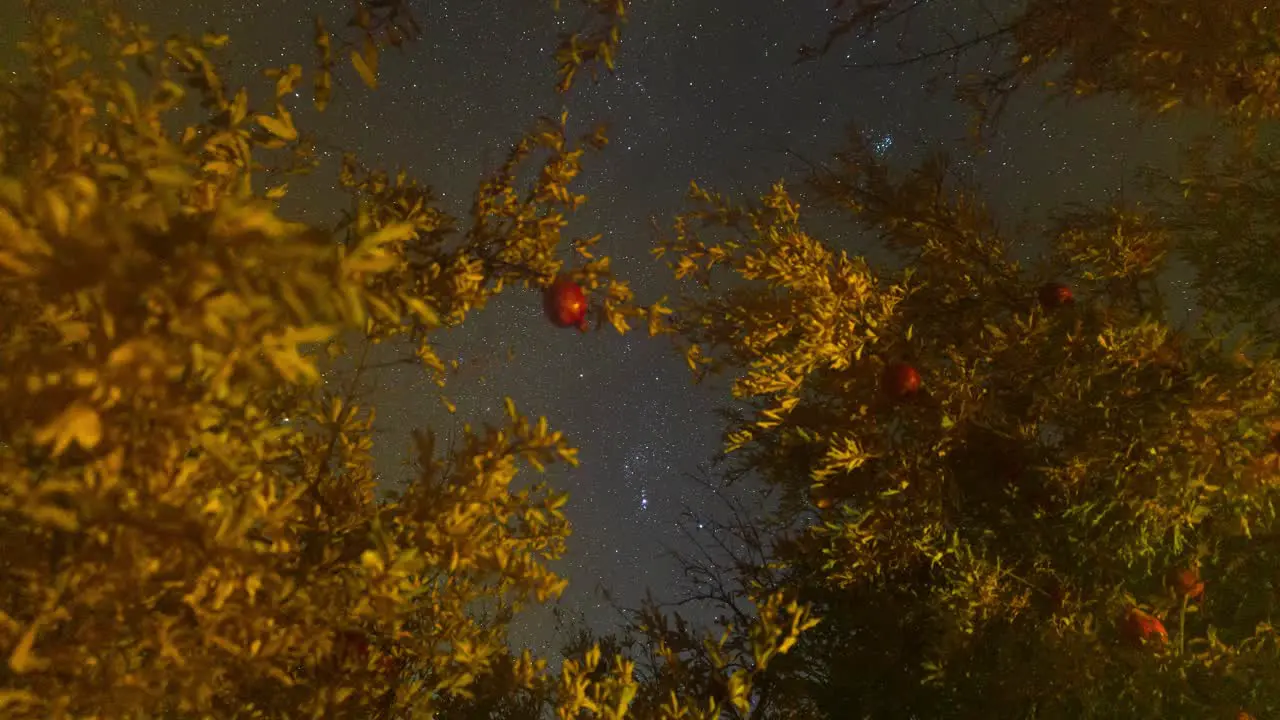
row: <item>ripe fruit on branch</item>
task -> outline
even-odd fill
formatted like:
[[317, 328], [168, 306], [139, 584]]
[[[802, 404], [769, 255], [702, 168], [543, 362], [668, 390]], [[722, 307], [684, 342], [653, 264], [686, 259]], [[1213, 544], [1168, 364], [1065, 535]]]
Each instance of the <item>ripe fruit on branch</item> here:
[[1167, 631], [1160, 619], [1135, 607], [1128, 611], [1123, 622], [1122, 631], [1126, 638], [1135, 645], [1164, 645], [1168, 639]]
[[1180, 599], [1184, 597], [1190, 600], [1197, 600], [1204, 594], [1205, 584], [1201, 578], [1198, 569], [1194, 568], [1177, 569], [1171, 572], [1169, 582]]
[[587, 318], [588, 304], [584, 291], [579, 285], [570, 279], [562, 276], [556, 279], [544, 292], [544, 309], [552, 323], [561, 328], [576, 327], [583, 331], [587, 330], [588, 322]]
[[811, 500], [816, 507], [824, 510], [832, 507], [835, 501], [830, 488], [825, 485], [813, 485], [810, 489], [810, 496]]
[[1039, 300], [1042, 306], [1047, 310], [1056, 308], [1074, 303], [1074, 297], [1070, 288], [1062, 283], [1052, 282], [1041, 286], [1038, 292]]
[[904, 363], [891, 363], [884, 369], [881, 379], [881, 388], [889, 396], [895, 399], [908, 399], [919, 391], [921, 384], [921, 377], [918, 371], [911, 365]]

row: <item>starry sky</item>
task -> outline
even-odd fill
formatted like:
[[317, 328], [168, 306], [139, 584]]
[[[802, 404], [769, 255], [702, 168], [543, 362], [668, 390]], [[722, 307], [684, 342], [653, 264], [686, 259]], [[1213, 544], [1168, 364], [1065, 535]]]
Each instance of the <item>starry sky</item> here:
[[[945, 92], [928, 91], [929, 66], [862, 72], [846, 65], [895, 58], [895, 32], [843, 43], [819, 62], [792, 64], [801, 44], [820, 44], [829, 20], [828, 0], [636, 0], [613, 77], [583, 83], [566, 99], [553, 93], [556, 34], [577, 24], [573, 2], [557, 17], [548, 0], [414, 0], [424, 38], [381, 57], [380, 89], [367, 91], [347, 66], [337, 79], [334, 104], [322, 116], [311, 110], [307, 90], [296, 100], [295, 121], [335, 146], [352, 149], [368, 164], [404, 169], [442, 194], [445, 208], [463, 217], [480, 174], [495, 167], [535, 116], [570, 110], [571, 136], [607, 120], [612, 142], [603, 152], [588, 156], [576, 190], [591, 197], [565, 235], [602, 233], [600, 247], [644, 303], [679, 291], [664, 268], [650, 259], [652, 217], [665, 223], [680, 209], [690, 179], [714, 191], [756, 196], [778, 178], [800, 179], [802, 169], [783, 149], [821, 159], [843, 142], [846, 125], [857, 122], [885, 157], [904, 168], [930, 150], [948, 149], [975, 173], [1006, 228], [1067, 201], [1102, 202], [1119, 189], [1119, 179], [1142, 164], [1171, 164], [1177, 139], [1194, 130], [1185, 117], [1143, 122], [1120, 101], [1102, 98], [1069, 107], [1048, 105], [1033, 91], [1015, 99], [987, 154], [973, 158], [963, 144], [968, 115]], [[726, 396], [723, 382], [692, 386], [684, 363], [663, 339], [555, 329], [545, 322], [536, 293], [513, 288], [441, 340], [447, 356], [461, 360], [462, 370], [448, 391], [459, 412], [449, 416], [419, 369], [392, 365], [369, 376], [370, 399], [378, 408], [379, 471], [387, 480], [406, 477], [410, 427], [432, 427], [445, 436], [465, 422], [499, 421], [505, 394], [526, 414], [543, 415], [580, 448], [581, 467], [552, 471], [552, 480], [571, 495], [567, 512], [576, 530], [560, 569], [572, 581], [563, 605], [602, 628], [614, 618], [596, 591], [606, 585], [623, 604], [635, 605], [648, 587], [667, 597], [679, 577], [663, 550], [684, 544], [678, 526], [682, 508], [711, 512], [707, 496], [688, 476], [718, 448], [720, 430], [711, 411]], [[121, 8], [160, 31], [213, 29], [231, 35], [229, 81], [254, 84], [251, 69], [270, 64], [311, 63], [311, 14], [319, 12], [334, 26], [347, 16], [344, 0], [120, 0]], [[905, 38], [911, 47], [927, 49], [982, 30], [978, 2], [934, 2]], [[335, 152], [313, 182], [294, 183], [284, 210], [309, 220], [331, 223], [345, 201], [330, 188], [338, 166]], [[517, 641], [546, 647], [550, 634], [542, 619], [519, 629]], [[836, 246], [877, 259], [877, 252], [853, 235], [827, 238]], [[404, 349], [382, 346], [372, 356], [375, 363], [395, 360]], [[1173, 299], [1179, 310], [1191, 301], [1175, 272]], [[0, 28], [17, 26], [0, 10]]]

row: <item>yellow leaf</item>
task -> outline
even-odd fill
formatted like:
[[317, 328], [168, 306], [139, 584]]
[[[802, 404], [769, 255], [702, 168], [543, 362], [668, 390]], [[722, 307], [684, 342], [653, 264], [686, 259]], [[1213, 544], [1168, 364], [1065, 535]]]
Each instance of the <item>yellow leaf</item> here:
[[314, 85], [314, 103], [317, 110], [322, 112], [326, 108], [332, 93], [332, 77], [329, 70], [325, 69], [316, 74]]
[[295, 347], [287, 345], [282, 347], [264, 347], [264, 352], [268, 360], [281, 376], [289, 383], [303, 381], [316, 382], [319, 378], [319, 372], [312, 363], [298, 353]]
[[94, 409], [85, 404], [77, 402], [67, 409], [53, 421], [36, 432], [35, 437], [36, 441], [41, 444], [53, 443], [52, 454], [57, 457], [74, 441], [86, 449], [92, 449], [100, 442], [102, 429], [99, 415]]
[[285, 183], [278, 186], [271, 188], [266, 191], [265, 195], [266, 199], [277, 200], [282, 198], [286, 195], [288, 187], [288, 183]]
[[329, 34], [328, 34], [322, 18], [316, 15], [314, 23], [315, 34], [314, 39], [314, 44], [321, 56], [322, 62], [328, 62], [331, 45]]
[[278, 100], [294, 92], [297, 81], [302, 77], [302, 69], [300, 65], [296, 64], [290, 64], [277, 80], [276, 91], [276, 96]]
[[246, 88], [240, 88], [235, 97], [229, 109], [229, 127], [233, 128], [239, 125], [246, 115], [248, 111], [248, 97]]
[[34, 706], [39, 704], [40, 700], [38, 696], [26, 690], [0, 690], [0, 710], [8, 709], [13, 710], [19, 709], [24, 706]]
[[405, 241], [413, 237], [415, 232], [412, 225], [405, 223], [396, 223], [385, 227], [372, 234], [361, 239], [354, 251], [344, 259], [344, 264], [349, 271], [360, 272], [378, 272], [390, 268], [397, 262], [397, 258], [385, 250], [386, 245]]
[[402, 294], [401, 299], [405, 306], [426, 325], [433, 328], [440, 326], [441, 322], [438, 313], [420, 298]]
[[[399, 323], [401, 319], [401, 315], [399, 311], [373, 294], [367, 294], [365, 300], [375, 317], [386, 320], [392, 323]], [[375, 271], [385, 270], [394, 264], [394, 257], [384, 254], [381, 258], [382, 261]]]
[[237, 166], [229, 162], [221, 160], [214, 160], [205, 163], [201, 168], [206, 172], [221, 176], [228, 176], [233, 174], [238, 170]]
[[13, 650], [9, 659], [9, 665], [12, 671], [18, 674], [23, 674], [29, 671], [37, 671], [45, 668], [51, 663], [47, 660], [33, 657], [32, 651], [39, 623], [38, 619], [26, 631]]
[[34, 268], [29, 264], [12, 254], [4, 251], [0, 251], [0, 268], [7, 270], [16, 275], [29, 275], [34, 272]]
[[156, 185], [177, 187], [189, 185], [192, 181], [190, 176], [183, 168], [176, 166], [164, 166], [162, 167], [150, 168], [145, 171], [146, 178]]
[[352, 64], [363, 81], [370, 89], [377, 89], [377, 80], [375, 72], [366, 62], [364, 58], [359, 52], [353, 50], [351, 53]]
[[58, 234], [63, 235], [68, 234], [70, 223], [70, 208], [61, 195], [50, 190], [43, 195], [44, 205], [48, 220]]
[[28, 515], [39, 524], [54, 527], [69, 532], [73, 532], [79, 529], [78, 517], [75, 512], [52, 504], [44, 504], [26, 508]]
[[274, 136], [287, 141], [291, 141], [297, 139], [298, 135], [297, 131], [293, 126], [291, 120], [287, 114], [282, 112], [280, 119], [273, 118], [267, 115], [259, 115], [255, 116], [255, 120], [265, 129]]
[[225, 34], [205, 33], [202, 37], [201, 44], [208, 49], [217, 49], [226, 45], [229, 41], [229, 36]]

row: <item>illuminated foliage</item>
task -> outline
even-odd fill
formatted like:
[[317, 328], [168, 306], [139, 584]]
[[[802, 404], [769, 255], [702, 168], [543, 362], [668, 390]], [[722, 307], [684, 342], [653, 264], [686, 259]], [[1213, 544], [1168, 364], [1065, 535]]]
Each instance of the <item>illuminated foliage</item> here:
[[[842, 212], [895, 256], [895, 267], [875, 267], [805, 233], [799, 206], [779, 184], [748, 208], [694, 187], [694, 210], [677, 218], [659, 250], [676, 276], [700, 280], [673, 309], [692, 369], [727, 373], [738, 402], [725, 438], [729, 475], [756, 474], [782, 494], [775, 533], [735, 528], [736, 540], [757, 550], [757, 560], [717, 566], [743, 587], [797, 591], [823, 619], [779, 669], [759, 681], [774, 688], [772, 717], [1192, 717], [1251, 706], [1264, 714], [1280, 709], [1275, 633], [1268, 621], [1275, 603], [1274, 504], [1280, 491], [1280, 460], [1269, 442], [1280, 420], [1280, 361], [1268, 352], [1240, 353], [1208, 328], [1173, 328], [1164, 322], [1155, 274], [1170, 252], [1172, 233], [1151, 210], [1122, 205], [1061, 211], [1047, 229], [1053, 252], [1039, 267], [1023, 268], [974, 187], [937, 156], [904, 174], [891, 172], [853, 132], [852, 146], [811, 177], [812, 195], [821, 206]], [[924, 376], [919, 397], [904, 403], [884, 398], [879, 381], [882, 369], [907, 360]], [[1075, 302], [1045, 309], [1038, 292], [1050, 277], [1074, 288]], [[1200, 567], [1204, 600], [1167, 583], [1170, 571]], [[1131, 642], [1136, 617], [1148, 642]], [[727, 607], [732, 591], [711, 599]]]
[[[424, 718], [497, 695], [551, 709], [560, 717], [622, 718], [639, 689], [628, 660], [591, 650], [550, 676], [543, 660], [507, 650], [506, 625], [523, 606], [557, 597], [567, 582], [549, 570], [569, 535], [564, 496], [539, 482], [514, 484], [519, 472], [576, 460], [576, 451], [544, 419], [528, 420], [509, 400], [503, 425], [472, 430], [442, 453], [430, 431], [417, 432], [417, 475], [399, 494], [379, 500], [372, 462], [374, 410], [359, 398], [368, 346], [393, 339], [412, 341], [421, 364], [443, 386], [447, 368], [431, 339], [434, 329], [457, 324], [513, 284], [540, 290], [562, 273], [592, 291], [597, 313], [622, 333], [637, 316], [656, 328], [662, 305], [639, 306], [585, 239], [570, 244], [586, 262], [571, 270], [559, 256], [565, 216], [586, 200], [569, 189], [586, 151], [566, 137], [566, 117], [541, 120], [475, 194], [468, 226], [437, 209], [430, 189], [345, 156], [338, 181], [352, 195], [353, 209], [334, 231], [288, 221], [275, 208], [288, 186], [263, 181], [312, 171], [314, 139], [294, 124], [288, 101], [310, 71], [318, 109], [329, 102], [338, 43], [365, 84], [376, 87], [378, 51], [416, 37], [417, 27], [400, 2], [359, 2], [349, 23], [354, 40], [335, 38], [317, 21], [315, 70], [295, 64], [263, 71], [276, 87], [264, 109], [221, 79], [216, 59], [232, 40], [223, 36], [154, 38], [148, 28], [111, 13], [99, 15], [107, 49], [94, 56], [75, 41], [75, 27], [32, 2], [27, 64], [0, 85], [0, 543], [0, 649], [0, 713], [8, 718], [269, 717]], [[579, 68], [609, 59], [623, 5], [588, 3], [608, 20], [594, 51], [560, 60], [564, 91]], [[765, 655], [796, 642], [785, 608], [751, 626]], [[354, 373], [330, 385], [313, 351], [347, 352], [339, 338], [355, 336]], [[711, 717], [700, 697], [674, 697], [650, 718]], [[536, 153], [543, 160], [525, 190], [514, 181]], [[606, 138], [595, 130], [582, 143], [599, 147]]]
[[[1268, 277], [1270, 160], [1256, 146], [1188, 173], [1182, 205], [1065, 208], [1046, 229], [1053, 253], [1036, 268], [1023, 268], [976, 188], [939, 156], [896, 174], [857, 139], [808, 181], [815, 203], [884, 243], [898, 264], [883, 268], [813, 235], [785, 183], [744, 205], [692, 186], [691, 205], [655, 251], [692, 290], [676, 307], [638, 304], [588, 238], [562, 239], [569, 216], [588, 199], [571, 189], [604, 130], [571, 136], [567, 115], [539, 119], [474, 193], [468, 218], [446, 215], [429, 187], [344, 154], [338, 180], [353, 204], [335, 229], [293, 223], [276, 212], [289, 178], [314, 170], [316, 138], [295, 125], [289, 102], [308, 77], [318, 110], [330, 103], [334, 74], [348, 70], [376, 89], [379, 53], [420, 33], [403, 3], [357, 2], [343, 38], [315, 22], [316, 63], [264, 69], [275, 90], [263, 107], [223, 81], [216, 62], [229, 37], [158, 38], [113, 13], [100, 16], [106, 53], [90, 56], [68, 25], [33, 3], [28, 65], [0, 85], [0, 541], [0, 711], [7, 717], [351, 717], [766, 718], [859, 717], [1198, 717], [1247, 709], [1265, 718], [1280, 712], [1275, 629], [1280, 363], [1273, 350], [1229, 347], [1222, 321], [1242, 317], [1266, 337], [1275, 284]], [[443, 389], [451, 366], [434, 339], [514, 285], [534, 299], [559, 278], [582, 287], [599, 324], [674, 336], [696, 378], [728, 373], [736, 405], [726, 413], [726, 473], [756, 475], [781, 494], [780, 510], [730, 528], [750, 555], [698, 574], [727, 615], [711, 635], [647, 605], [622, 637], [578, 642], [559, 670], [507, 646], [507, 626], [526, 606], [555, 599], [566, 585], [548, 566], [567, 546], [566, 496], [520, 474], [578, 460], [566, 437], [508, 404], [502, 425], [471, 429], [442, 451], [430, 430], [416, 431], [416, 474], [401, 492], [379, 499], [372, 465], [374, 410], [359, 395], [371, 344], [409, 343], [415, 360]], [[1247, 123], [1275, 116], [1274, 17], [1254, 3], [1193, 3], [1174, 15], [1162, 3], [1040, 3], [986, 40], [1010, 42], [1010, 65], [965, 87], [982, 108], [1061, 59], [1059, 86], [1070, 93], [1127, 92], [1154, 109], [1203, 104]], [[627, 6], [618, 0], [584, 0], [582, 28], [563, 38], [555, 57], [560, 91], [612, 67]], [[1228, 246], [1220, 275], [1201, 275], [1212, 321], [1176, 329], [1164, 321], [1157, 272], [1175, 252], [1212, 264], [1216, 242]], [[859, 2], [847, 33], [916, 6]], [[353, 360], [351, 374], [326, 383], [315, 351]], [[1048, 282], [1070, 288], [1073, 302], [1042, 301]], [[885, 372], [906, 381], [885, 393]]]

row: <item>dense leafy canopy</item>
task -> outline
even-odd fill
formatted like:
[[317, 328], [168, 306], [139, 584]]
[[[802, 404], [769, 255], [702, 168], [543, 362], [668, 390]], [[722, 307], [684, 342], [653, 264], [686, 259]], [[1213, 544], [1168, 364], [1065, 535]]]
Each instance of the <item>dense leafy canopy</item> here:
[[[295, 125], [287, 102], [306, 74], [300, 64], [263, 70], [276, 88], [263, 109], [221, 79], [216, 60], [226, 36], [154, 38], [148, 29], [110, 12], [97, 15], [108, 42], [97, 54], [76, 43], [75, 27], [32, 2], [27, 66], [0, 89], [0, 398], [0, 445], [1, 645], [0, 707], [6, 717], [424, 717], [497, 688], [537, 694], [563, 717], [621, 717], [637, 690], [629, 662], [591, 649], [550, 676], [542, 660], [507, 651], [506, 623], [528, 601], [546, 602], [566, 586], [546, 565], [562, 553], [569, 528], [561, 509], [567, 498], [540, 483], [512, 485], [519, 472], [577, 460], [575, 450], [543, 420], [529, 421], [508, 401], [507, 425], [471, 431], [442, 455], [429, 432], [418, 433], [418, 475], [396, 498], [378, 501], [371, 460], [373, 411], [358, 399], [364, 347], [399, 337], [413, 342], [422, 367], [444, 384], [447, 367], [433, 345], [433, 330], [460, 323], [506, 287], [544, 287], [562, 272], [591, 291], [597, 317], [624, 333], [631, 317], [661, 318], [661, 306], [636, 307], [626, 284], [611, 277], [607, 258], [590, 259], [589, 240], [573, 244], [586, 262], [572, 269], [560, 258], [565, 217], [586, 199], [568, 190], [586, 151], [566, 138], [566, 117], [541, 120], [475, 194], [468, 226], [437, 209], [430, 189], [345, 157], [338, 183], [351, 192], [352, 210], [335, 229], [307, 227], [276, 214], [286, 183], [262, 189], [263, 180], [309, 172], [316, 140]], [[357, 4], [349, 42], [316, 25], [315, 105], [322, 109], [330, 99], [336, 42], [349, 47], [352, 69], [371, 87], [376, 85], [378, 48], [412, 38], [417, 27], [400, 3]], [[586, 34], [565, 39], [560, 65], [562, 91], [595, 56], [609, 62], [624, 7], [593, 2]], [[774, 652], [804, 610], [774, 598], [757, 625], [761, 653]], [[327, 344], [331, 355], [353, 354], [357, 371], [333, 384], [323, 382], [313, 352]], [[698, 697], [670, 696], [658, 717], [700, 717], [717, 712]], [[541, 161], [527, 190], [514, 179], [536, 154]], [[173, 132], [175, 110], [204, 117]], [[354, 333], [359, 347], [349, 350], [336, 340]], [[596, 130], [583, 143], [598, 146], [606, 139]]]
[[[288, 178], [313, 171], [317, 138], [295, 125], [288, 103], [309, 74], [317, 109], [330, 103], [334, 74], [347, 69], [375, 89], [380, 49], [413, 40], [421, 31], [401, 2], [358, 2], [343, 38], [316, 21], [314, 64], [263, 69], [275, 92], [261, 108], [217, 72], [226, 36], [154, 38], [148, 28], [103, 12], [104, 51], [78, 46], [74, 27], [30, 2], [29, 65], [0, 85], [0, 583], [0, 710], [8, 717], [280, 717], [603, 718], [1199, 717], [1280, 711], [1274, 607], [1280, 600], [1275, 504], [1280, 473], [1280, 361], [1275, 354], [1275, 164], [1257, 130], [1276, 115], [1274, 12], [1252, 2], [1189, 3], [1179, 15], [1162, 3], [1036, 2], [988, 40], [1012, 41], [1012, 65], [961, 86], [968, 97], [997, 98], [1050, 65], [1074, 94], [1123, 92], [1145, 107], [1206, 106], [1247, 131], [1220, 154], [1197, 148], [1183, 177], [1155, 179], [1156, 201], [1063, 209], [1043, 231], [1052, 253], [1025, 268], [976, 187], [935, 156], [904, 173], [886, 165], [852, 132], [849, 146], [803, 181], [810, 208], [782, 181], [748, 204], [698, 188], [654, 251], [691, 290], [676, 303], [640, 305], [588, 239], [563, 239], [568, 216], [588, 199], [569, 188], [604, 131], [570, 139], [567, 116], [540, 119], [474, 193], [469, 218], [449, 217], [427, 186], [345, 155], [338, 181], [353, 203], [335, 228], [304, 225], [279, 216]], [[379, 499], [372, 467], [374, 409], [360, 398], [368, 345], [401, 340], [443, 389], [451, 380], [436, 332], [462, 323], [504, 289], [566, 287], [583, 288], [595, 324], [674, 337], [696, 378], [720, 372], [733, 379], [718, 481], [748, 476], [778, 491], [774, 508], [734, 508], [688, 565], [696, 599], [723, 613], [712, 633], [651, 602], [614, 636], [578, 635], [554, 674], [543, 659], [509, 651], [506, 627], [526, 606], [555, 598], [566, 585], [548, 566], [567, 546], [566, 496], [521, 475], [578, 458], [565, 437], [507, 403], [507, 420], [440, 450], [430, 430], [415, 431], [417, 474], [394, 496]], [[584, 0], [582, 25], [556, 52], [558, 90], [613, 66], [627, 9], [622, 0]], [[1165, 317], [1159, 271], [1175, 257], [1195, 265], [1207, 319], [1173, 328]], [[819, 211], [889, 248], [897, 263], [880, 267], [809, 230]], [[832, 40], [914, 6], [859, 1]], [[353, 372], [325, 381], [318, 351], [350, 360]], [[1226, 341], [1242, 326], [1254, 345]]]

